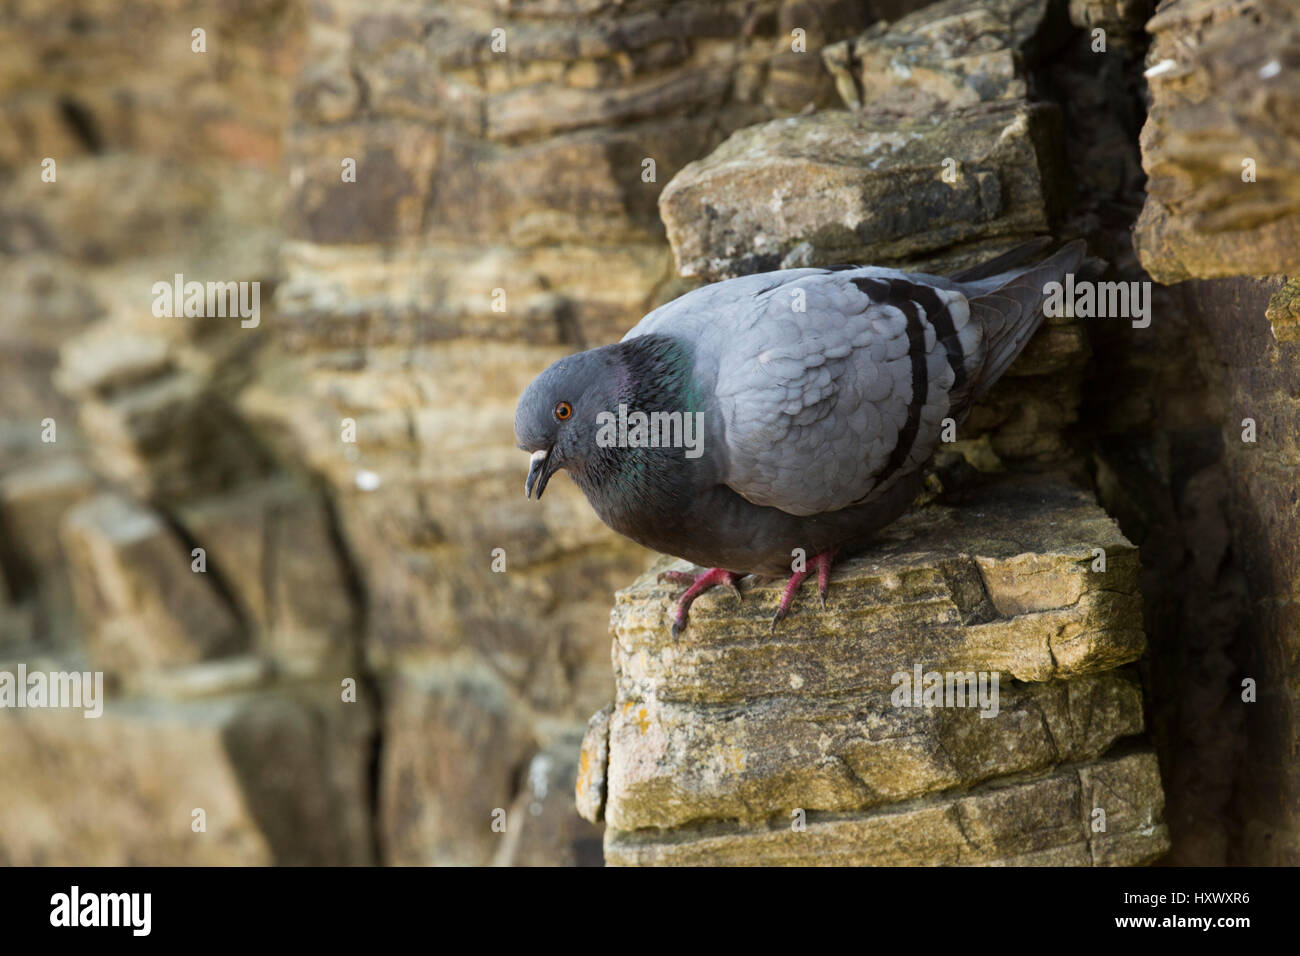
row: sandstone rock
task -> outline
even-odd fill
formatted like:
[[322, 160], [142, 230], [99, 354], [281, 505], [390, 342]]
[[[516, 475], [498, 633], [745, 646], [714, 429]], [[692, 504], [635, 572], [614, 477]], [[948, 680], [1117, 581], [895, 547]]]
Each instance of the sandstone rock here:
[[243, 784], [246, 805], [270, 844], [277, 865], [359, 865], [375, 861], [374, 809], [370, 794], [374, 738], [372, 709], [365, 701], [343, 701], [337, 682], [322, 686], [314, 699], [296, 700], [294, 691], [281, 687], [273, 697], [259, 697], [240, 709], [222, 736], [229, 762]]
[[1133, 233], [1143, 265], [1158, 282], [1172, 283], [1186, 278], [1300, 273], [1300, 140], [1295, 119], [1300, 113], [1300, 74], [1291, 66], [1300, 48], [1300, 11], [1288, 0], [1270, 0], [1234, 6], [1200, 0], [1164, 1], [1146, 28], [1154, 37], [1148, 56], [1151, 105], [1141, 139], [1143, 164], [1148, 174], [1148, 197]]
[[[337, 124], [300, 123], [289, 138], [293, 187], [288, 218], [291, 235], [305, 242], [287, 246], [286, 337], [319, 349], [360, 342], [372, 348], [395, 336], [434, 350], [436, 342], [455, 337], [556, 341], [556, 323], [526, 324], [532, 296], [557, 296], [567, 302], [559, 340], [589, 344], [615, 338], [651, 306], [654, 289], [668, 277], [655, 205], [661, 187], [682, 166], [738, 127], [830, 100], [830, 82], [819, 73], [818, 49], [866, 25], [863, 6], [844, 0], [764, 1], [748, 7], [694, 0], [684, 3], [614, 8], [577, 6], [561, 16], [435, 2], [419, 9], [344, 10], [313, 40], [340, 90], [345, 68], [367, 90], [365, 110]], [[357, 182], [340, 183], [337, 155], [357, 158]], [[319, 70], [304, 79], [307, 117], [313, 116]], [[504, 314], [491, 311], [492, 291], [507, 290], [511, 305]], [[493, 52], [492, 30], [505, 30], [506, 53]], [[792, 52], [792, 30], [803, 29], [806, 53]], [[357, 242], [392, 244], [400, 239], [405, 248], [369, 250]], [[606, 278], [598, 289], [587, 280], [595, 269]]]
[[[1297, 663], [1300, 659], [1300, 497], [1294, 477], [1300, 465], [1300, 345], [1270, 331], [1268, 308], [1288, 295], [1281, 279], [1233, 278], [1182, 283], [1174, 289], [1176, 308], [1199, 331], [1196, 355], [1208, 375], [1210, 426], [1219, 443], [1218, 462], [1219, 496], [1183, 494], [1178, 511], [1190, 523], [1188, 547], [1203, 566], [1172, 581], [1167, 607], [1190, 603], [1195, 624], [1168, 636], [1152, 696], [1176, 740], [1169, 744], [1170, 793], [1179, 793], [1181, 840], [1192, 845], [1214, 833], [1219, 862], [1294, 865], [1300, 863], [1299, 779], [1292, 767], [1300, 733]], [[1236, 598], [1208, 604], [1200, 594], [1213, 588]], [[1243, 441], [1243, 418], [1257, 422], [1256, 442]], [[1243, 702], [1243, 680], [1256, 681], [1257, 702]], [[1207, 776], [1206, 764], [1222, 769]], [[1242, 632], [1251, 635], [1242, 650]]]
[[64, 517], [62, 540], [72, 566], [73, 587], [89, 653], [96, 666], [104, 670], [131, 672], [191, 663], [244, 650], [247, 640], [238, 618], [216, 590], [211, 578], [191, 570], [191, 553], [156, 513], [116, 493], [103, 493], [70, 510]]
[[77, 631], [74, 603], [66, 556], [58, 534], [59, 525], [66, 512], [93, 494], [96, 482], [90, 471], [76, 458], [62, 456], [11, 471], [0, 478], [0, 527], [3, 531], [3, 547], [10, 574], [18, 578], [13, 584], [25, 591], [35, 592], [33, 639], [51, 649], [69, 649], [75, 644]]
[[[306, 235], [326, 243], [388, 241], [421, 233], [439, 151], [437, 143], [422, 126], [409, 122], [390, 122], [353, 130], [305, 131], [292, 142], [288, 158], [294, 169], [294, 181], [299, 184], [288, 223], [291, 235]], [[344, 179], [341, 157], [352, 158], [356, 166], [354, 179]]]
[[1086, 364], [1092, 351], [1082, 319], [1048, 319], [1001, 381], [976, 405], [959, 432], [961, 442], [984, 441], [992, 458], [999, 463], [1032, 460], [1048, 462], [1066, 460], [1072, 453], [1065, 432], [1077, 421]]
[[4, 312], [0, 316], [0, 340], [7, 349], [31, 349], [34, 345], [42, 351], [54, 351], [68, 337], [93, 321], [103, 308], [93, 295], [83, 273], [60, 256], [34, 253], [20, 258], [0, 257], [0, 277], [3, 281]]
[[[1046, 776], [991, 783], [966, 793], [936, 796], [866, 813], [808, 813], [804, 830], [793, 829], [791, 818], [745, 828], [737, 823], [711, 823], [670, 831], [607, 832], [606, 861], [608, 865], [864, 865], [887, 866], [944, 865], [1082, 866], [1095, 865], [1139, 865], [1152, 862], [1168, 849], [1168, 831], [1162, 820], [1163, 798], [1155, 756], [1147, 751], [1062, 768]], [[1108, 831], [1093, 833], [1093, 809], [1107, 811]]]
[[[376, 860], [369, 779], [374, 743], [373, 704], [343, 704], [336, 679], [307, 686], [274, 680], [292, 669], [253, 655], [233, 600], [216, 577], [192, 573], [190, 548], [165, 515], [119, 493], [91, 498], [86, 473], [74, 464], [85, 445], [74, 409], [84, 414], [97, 453], [86, 457], [96, 470], [167, 510], [248, 485], [270, 466], [227, 403], [251, 367], [254, 334], [228, 335], [206, 319], [157, 319], [150, 314], [150, 285], [179, 271], [197, 280], [261, 280], [265, 314], [275, 284], [284, 182], [280, 154], [288, 119], [289, 89], [301, 58], [303, 3], [209, 11], [196, 23], [191, 5], [145, 0], [129, 9], [94, 4], [74, 10], [7, 8], [0, 17], [0, 335], [0, 377], [7, 383], [0, 422], [1, 641], [6, 662], [38, 663], [50, 644], [11, 639], [11, 632], [44, 635], [49, 611], [75, 609], [57, 585], [71, 573], [82, 621], [58, 666], [106, 668], [110, 693], [139, 693], [112, 701], [99, 721], [60, 711], [3, 711], [0, 856], [6, 864], [151, 865], [364, 864]], [[319, 625], [304, 609], [309, 588], [330, 581], [334, 544], [322, 545], [306, 495], [287, 519], [263, 525], [282, 564], [266, 579], [279, 587], [270, 600], [283, 636]], [[287, 568], [288, 535], [315, 553]], [[200, 56], [189, 49], [194, 26], [207, 29], [208, 51]], [[40, 421], [57, 419], [58, 444], [40, 442]], [[207, 810], [207, 833], [191, 830], [193, 807]], [[44, 157], [57, 159], [57, 181], [41, 180]], [[357, 647], [356, 621], [341, 616], [329, 626], [351, 628], [350, 647]], [[61, 392], [50, 381], [62, 351]], [[312, 610], [337, 610], [312, 594]]]
[[[526, 249], [436, 243], [402, 251], [360, 246], [336, 247], [298, 243], [287, 243], [284, 256], [291, 275], [278, 292], [278, 303], [286, 318], [277, 331], [280, 343], [296, 352], [310, 352], [320, 364], [361, 361], [355, 350], [368, 348], [367, 357], [389, 362], [384, 346], [419, 347], [423, 361], [439, 363], [456, 348], [500, 342], [573, 347], [618, 339], [643, 313], [658, 304], [657, 287], [670, 281], [671, 255], [660, 241], [589, 246], [555, 246]], [[494, 290], [504, 290], [505, 311], [493, 311]], [[595, 289], [586, 281], [597, 269], [607, 278]], [[274, 377], [263, 386], [281, 385]]]
[[[672, 828], [674, 844], [697, 844], [715, 820], [750, 828], [801, 811], [829, 814], [892, 812], [915, 801], [964, 800], [951, 794], [1064, 766], [1075, 768], [1061, 780], [1077, 791], [1078, 773], [1143, 729], [1141, 695], [1132, 678], [1113, 669], [1136, 659], [1144, 650], [1136, 552], [1089, 496], [1055, 477], [980, 482], [901, 519], [864, 552], [836, 567], [827, 609], [819, 609], [811, 589], [770, 638], [766, 629], [782, 584], [744, 586], [744, 601], [712, 593], [695, 602], [687, 633], [674, 643], [667, 628], [673, 590], [656, 582], [662, 563], [619, 595], [611, 619], [617, 692], [612, 712], [592, 718], [578, 778], [580, 808], [590, 820], [602, 815], [608, 826], [607, 858], [614, 863], [643, 859], [631, 850], [654, 829]], [[999, 674], [995, 703], [988, 695], [963, 707], [913, 707], [899, 704], [899, 685], [930, 673]], [[1074, 818], [1070, 854], [1089, 859]], [[906, 862], [953, 861], [950, 847], [933, 860], [923, 854]], [[1003, 821], [1007, 847], [1015, 823]], [[951, 806], [936, 813], [949, 821]], [[1061, 796], [1061, 809], [1077, 805]]]
[[935, 110], [960, 108], [982, 102], [1023, 100], [1028, 94], [1027, 71], [1039, 54], [1049, 3], [1045, 0], [996, 0], [982, 3], [971, 0], [943, 0], [908, 15], [894, 23], [878, 23], [857, 38], [830, 45], [822, 53], [842, 99], [852, 109], [866, 108], [922, 115]]
[[312, 490], [288, 479], [275, 479], [231, 494], [188, 504], [178, 510], [177, 517], [191, 539], [205, 547], [209, 572], [219, 576], [240, 606], [244, 616], [255, 628], [252, 647], [273, 659], [284, 672], [309, 676], [328, 666], [346, 663], [357, 649], [357, 623], [350, 584], [338, 557], [325, 509]]
[[[150, 379], [137, 386], [101, 398], [86, 397], [79, 408], [81, 427], [98, 438], [93, 453], [96, 465], [108, 476], [125, 484], [140, 497], [179, 500], [224, 489], [242, 481], [262, 477], [270, 466], [259, 444], [202, 377], [191, 372], [179, 370]], [[78, 381], [104, 383], [135, 365], [112, 365], [101, 370], [109, 379], [90, 377]]]
[[63, 455], [56, 455], [37, 465], [11, 470], [0, 479], [0, 506], [7, 545], [26, 570], [28, 576], [37, 578], [54, 573], [63, 565], [64, 559], [57, 535], [57, 527], [63, 515], [69, 508], [90, 496], [96, 485], [94, 476], [79, 459]]
[[6, 656], [25, 657], [33, 651], [36, 632], [35, 615], [36, 609], [32, 601], [19, 603], [6, 600], [0, 604], [0, 652]]
[[345, 59], [339, 55], [329, 59], [309, 65], [300, 79], [294, 92], [295, 111], [306, 121], [315, 124], [337, 123], [354, 116], [361, 104], [361, 91], [356, 78], [351, 72]]
[[102, 396], [147, 383], [175, 370], [175, 362], [166, 341], [160, 337], [106, 325], [98, 327], [68, 342], [63, 351], [58, 383], [65, 392], [77, 396], [93, 394]]
[[379, 823], [386, 863], [401, 865], [484, 865], [492, 860], [523, 821], [510, 814], [517, 782], [516, 775], [534, 751], [533, 734], [522, 713], [495, 679], [478, 671], [444, 668], [441, 673], [418, 675], [409, 671], [386, 682], [383, 691], [383, 750], [381, 758]]
[[115, 153], [125, 160], [162, 154], [193, 162], [216, 156], [228, 161], [275, 164], [303, 29], [303, 3], [276, 4], [253, 11], [241, 7], [207, 11], [202, 18], [208, 43], [206, 55], [195, 55], [191, 47], [195, 8], [172, 0], [142, 0], [128, 9], [102, 4], [87, 5], [51, 18], [49, 9], [10, 7], [0, 19], [0, 92], [6, 105], [0, 112], [0, 166], [10, 167], [46, 156], [71, 157]]
[[[428, 225], [432, 234], [446, 241], [506, 237], [514, 248], [530, 248], [558, 242], [586, 245], [638, 242], [662, 245], [662, 228], [655, 203], [661, 189], [682, 167], [719, 143], [750, 112], [742, 110], [720, 124], [716, 115], [651, 117], [629, 129], [577, 130], [520, 145], [487, 144], [457, 136], [446, 137], [438, 186], [432, 198]], [[753, 112], [753, 119], [767, 119], [767, 112]]]
[[[367, 775], [372, 724], [363, 705], [341, 703], [336, 688], [322, 687], [184, 703], [149, 700], [110, 700], [99, 719], [84, 719], [80, 710], [0, 710], [0, 758], [7, 770], [0, 780], [0, 863], [23, 866], [238, 865], [346, 865], [372, 862], [373, 852], [368, 820]], [[194, 809], [204, 810], [206, 830], [197, 833]]]
[[51, 375], [58, 362], [58, 349], [63, 340], [93, 322], [101, 309], [78, 270], [56, 256], [35, 253], [11, 260], [0, 254], [0, 375], [6, 383], [1, 417], [23, 440], [13, 444], [0, 438], [0, 466], [18, 465], [24, 462], [35, 464], [50, 450], [39, 442], [41, 430], [37, 424], [48, 418], [55, 419], [61, 447], [72, 450], [78, 445], [73, 404], [52, 384]]
[[[1027, 687], [1000, 686], [997, 714], [986, 720], [978, 709], [937, 710], [899, 709], [891, 705], [888, 678], [836, 704], [804, 697], [797, 673], [786, 683], [784, 700], [754, 700], [719, 703], [709, 710], [668, 700], [624, 701], [610, 722], [607, 823], [620, 830], [681, 826], [704, 819], [733, 819], [753, 823], [796, 808], [834, 812], [874, 808], [1006, 776], [1097, 758], [1120, 737], [1142, 732], [1141, 701], [1137, 685], [1119, 676], [1095, 675]], [[926, 663], [922, 671], [954, 669]]]
[[[470, 650], [536, 708], [578, 723], [609, 697], [607, 625], [608, 595], [644, 569], [650, 555], [604, 528], [568, 478], [558, 478], [541, 505], [523, 499], [520, 482], [526, 460], [511, 438], [515, 398], [535, 373], [560, 354], [557, 349], [493, 343], [456, 342], [414, 353], [384, 348], [326, 356], [314, 351], [270, 369], [261, 381], [277, 387], [253, 386], [241, 396], [241, 408], [265, 434], [277, 422], [292, 429], [277, 452], [302, 459], [338, 491], [336, 503], [342, 535], [367, 596], [366, 661], [378, 670], [420, 669], [446, 655]], [[340, 422], [346, 415], [357, 422], [355, 445], [340, 441]], [[357, 479], [368, 472], [379, 487], [363, 491]], [[491, 393], [481, 389], [485, 379], [495, 383]], [[448, 395], [447, 403], [422, 396]]]
[[1266, 314], [1275, 339], [1279, 342], [1291, 342], [1300, 341], [1300, 279], [1292, 279], [1273, 295], [1267, 307]]
[[[691, 0], [658, 8], [588, 9], [564, 22], [522, 16], [503, 26], [500, 17], [450, 4], [435, 9], [439, 22], [426, 48], [435, 70], [433, 99], [455, 127], [487, 139], [518, 139], [587, 126], [611, 126], [676, 112], [722, 109], [732, 97], [759, 101], [765, 95], [795, 111], [806, 105], [796, 95], [809, 87], [823, 100], [830, 87], [816, 85], [810, 74], [820, 44], [862, 28], [866, 21], [862, 5], [840, 1], [801, 4], [805, 16], [786, 15], [787, 22], [804, 28], [809, 67], [793, 72], [782, 53], [794, 50], [789, 32], [778, 39], [780, 0], [765, 0], [746, 6]], [[393, 27], [368, 17], [357, 24], [353, 43], [363, 54], [363, 76], [376, 60], [388, 75], [410, 71], [415, 61], [406, 57], [394, 71]], [[506, 51], [493, 50], [491, 30], [503, 27]], [[415, 82], [397, 83], [400, 91], [412, 90], [417, 103], [426, 95]], [[765, 82], [761, 69], [777, 56], [779, 67]]]
[[575, 796], [577, 812], [585, 819], [593, 823], [603, 822], [606, 787], [605, 775], [608, 764], [609, 725], [613, 706], [606, 706], [592, 715], [581, 743], [579, 765], [575, 781]]
[[128, 685], [132, 693], [143, 698], [165, 701], [190, 701], [207, 698], [215, 698], [274, 688], [276, 674], [275, 663], [266, 657], [253, 654], [240, 654], [157, 671], [146, 671], [131, 675]]
[[[122, 153], [97, 158], [59, 159], [56, 183], [43, 183], [38, 175], [24, 174], [0, 202], [0, 220], [9, 230], [0, 252], [47, 255], [93, 267], [140, 258], [160, 256], [164, 263], [175, 263], [177, 254], [206, 239], [209, 252], [230, 226], [243, 230], [243, 240], [251, 250], [264, 251], [269, 227], [265, 220], [278, 204], [276, 186], [267, 170], [245, 167], [226, 170], [214, 159], [192, 165], [159, 158]], [[168, 271], [153, 275], [148, 286], [134, 290], [133, 307], [148, 313], [151, 282], [172, 278]], [[235, 281], [243, 277], [236, 274], [201, 277]], [[39, 158], [30, 161], [30, 168], [39, 170]], [[87, 276], [93, 283], [99, 276]]]
[[[983, 106], [953, 114], [901, 117], [831, 112], [771, 122], [739, 131], [706, 158], [690, 164], [670, 182], [660, 197], [660, 208], [681, 274], [712, 279], [779, 268], [787, 254], [806, 241], [813, 249], [807, 266], [866, 261], [877, 266], [903, 263], [921, 271], [949, 271], [1006, 247], [1013, 237], [1027, 237], [1048, 228], [1055, 195], [1052, 175], [1056, 114], [1049, 107], [1014, 103]], [[953, 171], [956, 182], [944, 181], [945, 168]]]
[[517, 795], [508, 813], [509, 827], [493, 861], [497, 866], [603, 866], [601, 832], [576, 812], [571, 798], [578, 772], [580, 738], [576, 732], [559, 734], [549, 746], [533, 755], [521, 775]]
[[1128, 44], [1132, 42], [1132, 35], [1141, 31], [1143, 25], [1149, 16], [1153, 5], [1153, 0], [1069, 0], [1069, 18], [1073, 25], [1090, 30], [1100, 28], [1106, 31], [1108, 44], [1113, 43]]

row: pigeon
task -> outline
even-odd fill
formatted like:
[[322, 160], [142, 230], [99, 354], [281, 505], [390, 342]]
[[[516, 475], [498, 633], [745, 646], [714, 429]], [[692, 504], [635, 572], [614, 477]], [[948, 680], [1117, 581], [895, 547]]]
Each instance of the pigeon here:
[[824, 608], [835, 558], [861, 548], [912, 504], [945, 431], [964, 422], [972, 407], [1007, 370], [1042, 322], [1045, 286], [1080, 268], [1085, 244], [1076, 239], [1044, 259], [1050, 238], [1028, 242], [984, 264], [946, 277], [867, 266], [790, 269], [743, 276], [703, 286], [650, 312], [618, 342], [555, 361], [524, 390], [513, 421], [517, 445], [532, 455], [524, 493], [539, 500], [555, 472], [566, 470], [605, 525], [638, 543], [707, 569], [696, 575], [669, 571], [667, 579], [687, 585], [671, 613], [674, 639], [686, 628], [691, 603], [708, 588], [725, 585], [738, 596], [743, 575], [789, 576], [771, 626], [787, 616], [799, 587], [815, 571]]

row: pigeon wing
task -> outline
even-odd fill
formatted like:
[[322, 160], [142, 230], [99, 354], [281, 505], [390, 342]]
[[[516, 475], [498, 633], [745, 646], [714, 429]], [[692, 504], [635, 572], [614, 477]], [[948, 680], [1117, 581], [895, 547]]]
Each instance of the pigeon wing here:
[[869, 500], [925, 463], [938, 445], [943, 419], [951, 415], [960, 421], [968, 407], [971, 376], [980, 364], [981, 329], [971, 321], [965, 295], [890, 269], [852, 268], [841, 270], [805, 269], [745, 277], [702, 289], [678, 301], [682, 307], [649, 316], [628, 335], [659, 333], [683, 334], [696, 343], [695, 358], [709, 376], [725, 443], [724, 483], [752, 502], [802, 516], [833, 511]]

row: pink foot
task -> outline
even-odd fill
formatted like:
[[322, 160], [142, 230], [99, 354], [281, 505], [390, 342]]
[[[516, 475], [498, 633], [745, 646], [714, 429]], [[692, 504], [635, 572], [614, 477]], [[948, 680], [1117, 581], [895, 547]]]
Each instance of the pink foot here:
[[829, 585], [830, 570], [836, 554], [835, 549], [816, 554], [812, 559], [811, 566], [802, 571], [793, 572], [785, 587], [776, 613], [771, 621], [771, 632], [774, 633], [777, 623], [787, 615], [792, 604], [794, 597], [802, 583], [815, 569], [818, 577], [818, 587], [822, 608], [826, 607], [826, 597]]
[[677, 571], [662, 572], [657, 579], [661, 582], [667, 581], [690, 585], [678, 600], [673, 612], [673, 622], [671, 628], [672, 638], [676, 639], [687, 625], [689, 609], [694, 600], [705, 591], [717, 585], [727, 585], [739, 600], [743, 600], [737, 582], [744, 575], [719, 568], [713, 568], [698, 575]]

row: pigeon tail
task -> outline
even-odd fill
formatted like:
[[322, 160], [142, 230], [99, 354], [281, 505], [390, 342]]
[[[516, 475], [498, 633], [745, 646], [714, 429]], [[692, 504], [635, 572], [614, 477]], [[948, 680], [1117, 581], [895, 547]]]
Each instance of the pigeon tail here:
[[1009, 264], [1019, 262], [1041, 251], [1045, 244], [1042, 240], [1034, 240], [984, 265], [960, 274], [964, 292], [968, 296], [971, 315], [983, 328], [985, 339], [985, 359], [974, 379], [973, 397], [977, 399], [985, 394], [1015, 360], [1043, 321], [1043, 304], [1047, 294], [1043, 288], [1050, 282], [1061, 281], [1066, 274], [1078, 270], [1087, 249], [1083, 240], [1072, 240], [1051, 256], [1035, 264], [989, 274], [990, 267], [1002, 270]]

